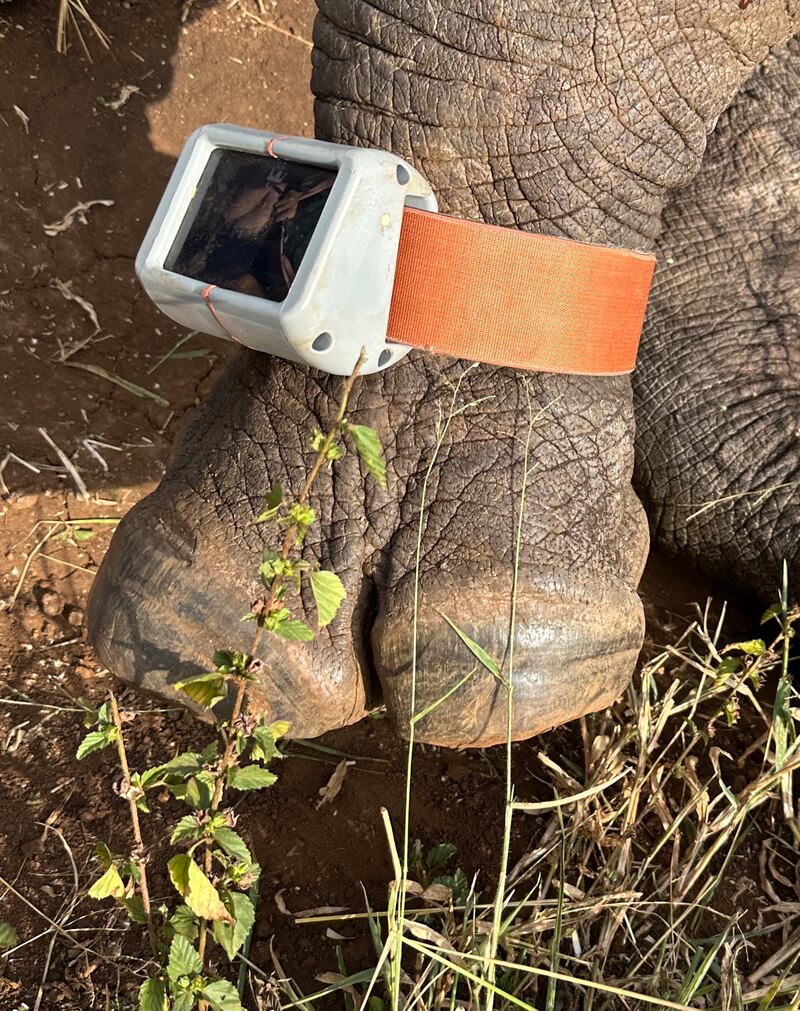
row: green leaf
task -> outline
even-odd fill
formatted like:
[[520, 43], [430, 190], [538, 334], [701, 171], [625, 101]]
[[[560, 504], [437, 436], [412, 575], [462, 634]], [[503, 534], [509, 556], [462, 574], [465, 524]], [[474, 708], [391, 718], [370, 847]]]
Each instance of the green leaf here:
[[92, 885], [88, 891], [89, 897], [97, 900], [101, 900], [109, 897], [122, 898], [125, 894], [125, 887], [116, 865], [112, 864], [106, 870], [100, 878]]
[[227, 689], [225, 677], [218, 672], [209, 672], [176, 682], [174, 686], [177, 690], [183, 691], [188, 697], [198, 704], [207, 708], [211, 708], [227, 696]]
[[191, 911], [199, 917], [211, 920], [230, 920], [230, 915], [225, 908], [215, 887], [196, 863], [185, 852], [174, 856], [168, 861], [168, 870], [173, 884]]
[[347, 429], [352, 439], [359, 457], [366, 468], [381, 488], [386, 488], [386, 470], [381, 442], [377, 432], [369, 426], [349, 424]]
[[244, 943], [249, 932], [253, 925], [255, 917], [255, 911], [253, 905], [248, 896], [240, 892], [230, 892], [225, 897], [225, 904], [235, 919], [234, 924], [217, 923], [213, 924], [213, 935], [215, 940], [225, 951], [231, 962]]
[[426, 858], [426, 863], [428, 870], [435, 873], [443, 869], [457, 853], [457, 847], [451, 843], [444, 843], [431, 848], [428, 852]]
[[728, 675], [736, 673], [740, 670], [743, 664], [743, 658], [732, 656], [726, 656], [719, 664], [715, 673], [715, 681], [723, 681]]
[[205, 986], [201, 992], [201, 996], [208, 1002], [215, 1011], [243, 1011], [236, 988], [228, 980], [215, 980]]
[[442, 613], [442, 616], [461, 639], [480, 663], [491, 673], [498, 678], [502, 680], [500, 669], [498, 665], [480, 645], [454, 623], [446, 614]]
[[116, 734], [112, 735], [108, 732], [111, 728], [116, 732], [116, 728], [112, 727], [99, 730], [90, 731], [79, 744], [76, 754], [76, 758], [80, 760], [93, 752], [104, 748], [111, 744], [116, 738]]
[[110, 702], [105, 702], [99, 707], [97, 714], [99, 724], [104, 725], [113, 725], [113, 719]]
[[192, 815], [186, 815], [181, 818], [175, 827], [170, 838], [170, 843], [174, 845], [179, 842], [187, 840], [196, 841], [203, 837], [204, 832], [203, 827], [199, 825], [196, 818]]
[[290, 728], [290, 724], [289, 721], [281, 720], [273, 722], [266, 728], [275, 741], [286, 736]]
[[113, 855], [107, 845], [103, 842], [98, 842], [95, 847], [95, 854], [101, 863], [104, 869], [106, 869], [114, 863]]
[[250, 755], [253, 760], [267, 763], [280, 754], [277, 747], [276, 741], [276, 737], [271, 730], [271, 728], [260, 725], [253, 729], [251, 736], [252, 743]]
[[782, 767], [785, 761], [789, 735], [789, 729], [792, 724], [792, 717], [790, 703], [794, 691], [791, 680], [781, 678], [778, 683], [775, 694], [773, 709], [773, 727], [775, 754], [775, 764], [777, 768]]
[[282, 521], [285, 525], [297, 527], [298, 533], [298, 538], [302, 539], [302, 537], [308, 529], [316, 520], [316, 513], [314, 509], [304, 504], [298, 503], [294, 503]]
[[166, 1011], [167, 1007], [165, 990], [163, 982], [159, 979], [154, 977], [149, 979], [140, 987], [138, 997], [140, 1011]]
[[271, 590], [276, 577], [281, 576], [285, 582], [290, 582], [299, 588], [300, 572], [309, 567], [309, 563], [299, 560], [286, 559], [273, 551], [265, 551], [263, 559], [258, 571], [262, 583], [266, 588]]
[[18, 936], [16, 931], [7, 921], [0, 921], [0, 950], [7, 949], [16, 946], [18, 942]]
[[197, 752], [185, 752], [175, 756], [166, 763], [152, 768], [142, 773], [140, 779], [140, 785], [145, 789], [164, 784], [170, 778], [182, 778], [200, 771], [203, 765], [203, 757]]
[[130, 919], [134, 922], [140, 924], [146, 924], [147, 920], [142, 899], [138, 894], [131, 897], [122, 899], [122, 903], [126, 910]]
[[190, 941], [194, 941], [198, 936], [199, 931], [196, 915], [185, 905], [179, 905], [168, 921], [174, 933], [179, 934]]
[[272, 631], [277, 635], [285, 640], [292, 641], [309, 641], [314, 638], [314, 632], [307, 624], [300, 620], [286, 618], [281, 621], [276, 623]]
[[170, 947], [167, 968], [167, 977], [174, 983], [182, 977], [193, 977], [202, 971], [202, 963], [198, 953], [188, 939], [177, 933], [173, 938]]
[[249, 660], [248, 655], [240, 651], [227, 649], [219, 650], [214, 653], [214, 663], [216, 664], [218, 673], [227, 674], [235, 674], [240, 676], [245, 673]]
[[346, 591], [340, 578], [334, 572], [318, 569], [310, 573], [311, 586], [317, 609], [319, 627], [321, 628], [329, 624], [334, 618], [346, 596]]
[[762, 638], [733, 643], [727, 649], [732, 650], [736, 649], [753, 656], [758, 656], [765, 652], [767, 646]]
[[783, 613], [783, 608], [780, 602], [776, 602], [768, 607], [761, 616], [760, 623], [763, 624], [767, 622], [774, 617], [781, 618]]
[[233, 669], [237, 659], [237, 651], [229, 649], [221, 649], [215, 651], [213, 655], [213, 660], [218, 670], [226, 672]]
[[82, 695], [74, 699], [77, 705], [83, 713], [83, 720], [84, 726], [88, 728], [94, 726], [98, 722], [99, 716], [99, 711], [86, 700]]
[[275, 517], [283, 501], [283, 491], [279, 483], [273, 483], [269, 493], [266, 498], [264, 510], [255, 518], [255, 523], [263, 523]]
[[249, 849], [240, 835], [227, 826], [219, 826], [213, 833], [213, 837], [215, 841], [227, 854], [235, 859], [252, 865], [253, 859]]
[[242, 791], [261, 789], [273, 785], [277, 778], [275, 774], [257, 765], [251, 765], [243, 767], [234, 767], [228, 770], [226, 780], [229, 787]]
[[203, 771], [188, 780], [183, 796], [180, 798], [178, 788], [173, 788], [173, 792], [178, 799], [184, 799], [194, 810], [207, 811], [211, 806], [215, 784], [214, 776], [211, 772]]
[[196, 995], [189, 991], [185, 991], [173, 999], [172, 1011], [191, 1011], [191, 1009], [195, 1007], [196, 999]]
[[452, 893], [454, 901], [459, 904], [466, 903], [470, 890], [470, 886], [469, 881], [461, 868], [457, 868], [453, 875], [437, 876], [434, 883], [440, 884], [450, 889]]

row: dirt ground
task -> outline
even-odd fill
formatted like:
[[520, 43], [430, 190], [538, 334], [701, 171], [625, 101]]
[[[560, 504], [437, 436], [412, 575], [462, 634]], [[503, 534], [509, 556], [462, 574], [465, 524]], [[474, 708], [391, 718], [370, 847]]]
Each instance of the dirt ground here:
[[[74, 894], [97, 874], [91, 855], [98, 840], [125, 851], [126, 823], [112, 789], [112, 764], [102, 752], [79, 765], [73, 755], [82, 729], [74, 698], [100, 701], [111, 682], [84, 639], [83, 610], [89, 586], [119, 517], [159, 479], [180, 421], [212, 384], [230, 353], [225, 344], [199, 334], [162, 362], [184, 334], [151, 306], [133, 274], [133, 258], [185, 136], [202, 122], [225, 121], [308, 135], [313, 130], [309, 80], [312, 0], [266, 0], [267, 16], [247, 1], [195, 4], [185, 25], [178, 0], [93, 0], [90, 10], [112, 41], [106, 51], [85, 31], [91, 63], [75, 43], [65, 56], [55, 53], [55, 0], [14, 0], [0, 6], [0, 354], [4, 499], [0, 503], [0, 783], [0, 873], [14, 888], [0, 887], [0, 913], [29, 944], [0, 965], [0, 1011], [19, 1007], [98, 1008], [124, 1006], [129, 935], [104, 910]], [[374, 906], [382, 907], [391, 871], [378, 808], [384, 804], [400, 824], [406, 752], [379, 717], [322, 740], [335, 754], [294, 743], [276, 786], [255, 800], [247, 821], [264, 872], [252, 961], [270, 968], [270, 937], [285, 968], [310, 989], [315, 973], [336, 968], [336, 944], [341, 945], [350, 968], [369, 956], [369, 943], [362, 925], [339, 929], [346, 939], [332, 937], [325, 926], [295, 926], [283, 911], [335, 905], [363, 911], [362, 882]], [[424, 845], [454, 842], [464, 871], [490, 887], [501, 831], [503, 790], [501, 750], [461, 754], [423, 747], [416, 762], [414, 826]], [[124, 692], [125, 705], [143, 711], [130, 732], [132, 761], [140, 767], [208, 740], [209, 731], [183, 713]], [[714, 588], [655, 560], [644, 587], [656, 636], [668, 636], [690, 604]], [[534, 758], [538, 748], [574, 748], [577, 730], [568, 728], [546, 739], [516, 746], [517, 791], [534, 800], [542, 789]], [[37, 937], [54, 921], [84, 917], [83, 949]], [[317, 808], [318, 795], [344, 753], [354, 757], [337, 800]], [[80, 500], [58, 450], [69, 459], [88, 489], [88, 500]], [[514, 836], [512, 857], [522, 851], [534, 831], [522, 819]], [[62, 230], [53, 227], [76, 205], [100, 200]], [[161, 839], [168, 824], [158, 812], [147, 823], [151, 838]], [[147, 391], [139, 396], [89, 368], [99, 368]]]

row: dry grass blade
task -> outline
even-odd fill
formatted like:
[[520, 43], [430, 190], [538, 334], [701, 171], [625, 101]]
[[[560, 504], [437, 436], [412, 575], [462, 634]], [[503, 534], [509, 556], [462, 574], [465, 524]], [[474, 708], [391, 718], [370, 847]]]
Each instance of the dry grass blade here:
[[[71, 848], [62, 832], [53, 825], [45, 823], [37, 823], [43, 828], [45, 833], [53, 832], [60, 841], [66, 853], [70, 863], [73, 880], [73, 886], [69, 896], [62, 905], [58, 915], [58, 922], [63, 928], [69, 920], [74, 909], [81, 899], [79, 874]], [[45, 985], [48, 975], [54, 947], [58, 934], [54, 931], [49, 943], [41, 980], [33, 1010], [39, 1011], [44, 994]]]
[[97, 365], [68, 361], [63, 363], [69, 367], [76, 368], [89, 372], [112, 383], [141, 398], [152, 400], [161, 406], [170, 407], [169, 401], [155, 392], [134, 383]]
[[87, 224], [86, 213], [94, 206], [104, 206], [109, 207], [114, 205], [115, 201], [110, 199], [98, 199], [80, 202], [68, 211], [62, 218], [55, 222], [42, 226], [48, 236], [53, 237], [69, 229], [77, 219], [81, 224]]
[[4, 475], [5, 469], [9, 463], [16, 463], [24, 467], [37, 475], [41, 472], [38, 466], [25, 460], [11, 451], [8, 451], [0, 463], [0, 495], [6, 497], [10, 494], [10, 490], [5, 480]]
[[[788, 648], [800, 611], [789, 607], [786, 593], [781, 605], [766, 613], [773, 635], [725, 644], [722, 619], [705, 606], [681, 636], [640, 669], [623, 700], [607, 711], [582, 721], [581, 729], [562, 728], [541, 741], [540, 763], [555, 798], [547, 801], [512, 800], [514, 812], [524, 812], [531, 841], [491, 903], [479, 900], [471, 889], [466, 899], [403, 912], [405, 871], [386, 812], [383, 817], [395, 875], [386, 911], [344, 914], [336, 920], [367, 918], [391, 967], [401, 939], [407, 956], [385, 984], [389, 1000], [422, 1007], [538, 1008], [542, 1011], [614, 1011], [657, 1007], [686, 1010], [701, 1006], [714, 1011], [785, 1011], [798, 996], [795, 966], [800, 960], [800, 875], [796, 874], [796, 795], [789, 782], [800, 772], [799, 698], [788, 677]], [[730, 897], [732, 861], [748, 859], [742, 843], [762, 824], [770, 824], [769, 846], [761, 849], [761, 877], [769, 876], [766, 906]], [[714, 907], [717, 893], [736, 910], [729, 916]], [[776, 680], [783, 692], [772, 706]]]
[[77, 468], [50, 436], [46, 429], [39, 427], [39, 433], [55, 452], [64, 468], [70, 476], [75, 484], [78, 498], [85, 501], [89, 499], [89, 495], [88, 490]]
[[91, 31], [100, 43], [102, 47], [108, 49], [111, 41], [90, 14], [86, 5], [82, 0], [59, 0], [59, 9], [56, 34], [56, 51], [62, 54], [66, 53], [68, 46], [68, 31], [74, 30], [86, 58], [91, 62], [91, 56], [80, 28], [81, 21]]
[[94, 327], [93, 336], [97, 334], [101, 329], [95, 309], [91, 302], [72, 291], [72, 282], [64, 282], [58, 278], [53, 279], [53, 285], [66, 300], [76, 302], [84, 311], [91, 321]]

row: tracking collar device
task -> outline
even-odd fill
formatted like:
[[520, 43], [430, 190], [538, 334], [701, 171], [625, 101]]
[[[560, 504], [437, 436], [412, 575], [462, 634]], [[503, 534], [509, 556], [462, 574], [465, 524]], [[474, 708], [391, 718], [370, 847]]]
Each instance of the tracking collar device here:
[[136, 258], [136, 271], [146, 291], [164, 313], [182, 325], [338, 375], [351, 374], [363, 349], [362, 373], [379, 372], [418, 347], [437, 353], [523, 369], [586, 374], [619, 374], [633, 370], [655, 261], [650, 255], [442, 216], [428, 182], [409, 163], [390, 153], [222, 125], [198, 128], [185, 146]]

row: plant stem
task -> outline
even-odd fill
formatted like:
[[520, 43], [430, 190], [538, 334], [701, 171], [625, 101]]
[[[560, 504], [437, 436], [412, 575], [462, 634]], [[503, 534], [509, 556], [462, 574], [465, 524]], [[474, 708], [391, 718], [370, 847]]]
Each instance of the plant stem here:
[[[154, 956], [159, 958], [159, 945], [152, 916], [143, 839], [141, 832], [138, 809], [135, 797], [129, 792], [128, 801], [135, 845], [133, 857], [140, 875], [139, 885], [151, 948]], [[112, 691], [108, 693], [113, 722], [118, 733], [116, 742], [120, 765], [125, 783], [130, 784], [130, 771], [124, 739], [122, 722], [117, 701]]]
[[[353, 371], [344, 383], [336, 419], [322, 443], [296, 503], [303, 506], [315, 481], [326, 461], [328, 452], [341, 429], [352, 390], [365, 358], [365, 349], [362, 349]], [[210, 810], [212, 816], [217, 813], [223, 798], [227, 771], [235, 764], [236, 732], [227, 734], [225, 747], [217, 772]], [[257, 625], [249, 651], [250, 658], [255, 658], [264, 630], [263, 620], [270, 614], [283, 584], [283, 577], [279, 574], [273, 578], [266, 598], [258, 602], [259, 609]], [[248, 681], [243, 678], [239, 680], [228, 727], [232, 728], [241, 715], [245, 701]], [[296, 524], [287, 529], [279, 556], [286, 561], [297, 542], [298, 528]], [[204, 966], [208, 926], [206, 919], [201, 919], [199, 925], [198, 953]], [[205, 839], [204, 870], [208, 877], [212, 868], [212, 857], [211, 840]], [[202, 1011], [206, 1002], [201, 1002], [199, 1006]]]

